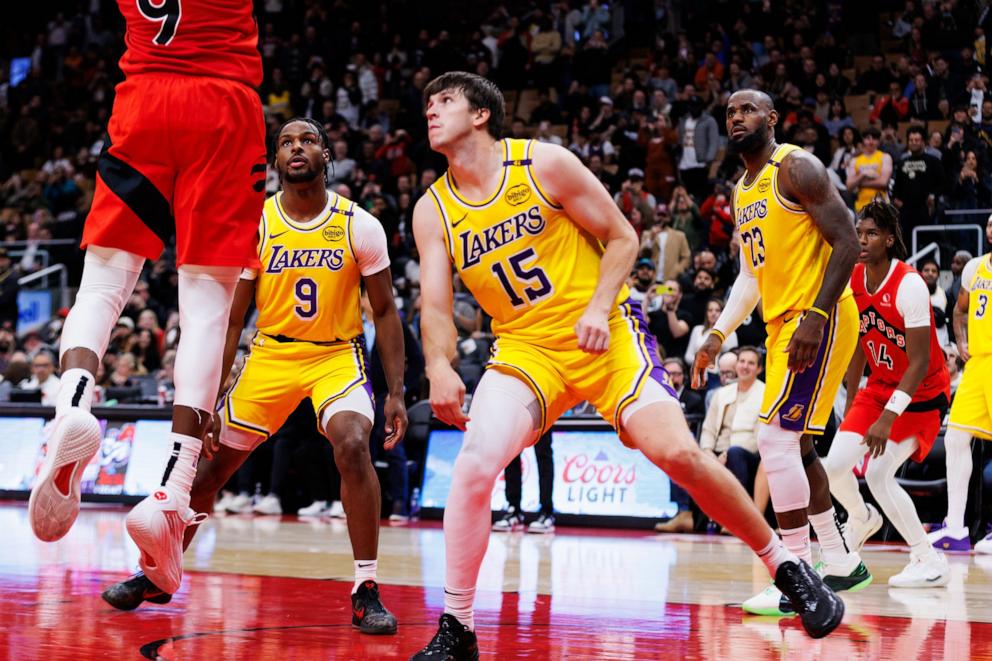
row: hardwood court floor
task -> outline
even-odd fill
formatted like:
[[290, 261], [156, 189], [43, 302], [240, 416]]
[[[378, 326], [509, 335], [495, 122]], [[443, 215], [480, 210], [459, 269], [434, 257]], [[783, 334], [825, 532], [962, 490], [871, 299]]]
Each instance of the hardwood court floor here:
[[[127, 576], [136, 565], [137, 553], [123, 529], [124, 509], [84, 509], [71, 534], [56, 544], [42, 544], [31, 535], [24, 503], [0, 503], [0, 660], [65, 659], [252, 659], [299, 660], [405, 659], [430, 639], [442, 609], [444, 545], [439, 523], [382, 528], [379, 574], [384, 600], [400, 620], [399, 634], [387, 637], [362, 636], [350, 627], [351, 556], [344, 521], [233, 517], [215, 518], [206, 523], [186, 556], [187, 570], [182, 589], [169, 605], [145, 605], [131, 613], [116, 612], [98, 597], [105, 585]], [[554, 535], [494, 534], [483, 566], [477, 603], [477, 627], [483, 659], [618, 659], [895, 659], [992, 659], [992, 557], [951, 556], [952, 582], [946, 589], [890, 590], [885, 583], [907, 560], [901, 547], [873, 545], [864, 555], [877, 580], [866, 591], [844, 596], [848, 613], [842, 626], [829, 638], [815, 642], [804, 635], [797, 620], [747, 616], [735, 605], [766, 585], [765, 571], [740, 541], [718, 536], [660, 536], [646, 532], [566, 529]]]

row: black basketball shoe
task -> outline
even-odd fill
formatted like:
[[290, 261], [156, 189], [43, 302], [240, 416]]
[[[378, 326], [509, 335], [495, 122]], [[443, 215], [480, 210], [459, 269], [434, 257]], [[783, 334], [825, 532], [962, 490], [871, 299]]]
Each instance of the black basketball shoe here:
[[137, 608], [144, 600], [157, 604], [166, 604], [171, 601], [172, 595], [160, 590], [140, 571], [126, 580], [115, 584], [106, 589], [101, 595], [102, 599], [116, 609], [128, 611]]
[[380, 635], [395, 634], [397, 630], [397, 621], [394, 615], [387, 610], [381, 602], [377, 583], [372, 580], [365, 580], [355, 593], [351, 595], [352, 603], [352, 625], [365, 634]]
[[801, 621], [807, 633], [813, 638], [821, 638], [832, 632], [841, 622], [845, 609], [843, 601], [827, 586], [816, 572], [801, 559], [798, 564], [790, 561], [781, 564], [776, 572], [775, 585], [790, 601], [795, 611], [800, 615]]
[[476, 635], [450, 614], [446, 613], [440, 617], [438, 630], [428, 645], [410, 658], [410, 661], [477, 661], [479, 657], [478, 643]]

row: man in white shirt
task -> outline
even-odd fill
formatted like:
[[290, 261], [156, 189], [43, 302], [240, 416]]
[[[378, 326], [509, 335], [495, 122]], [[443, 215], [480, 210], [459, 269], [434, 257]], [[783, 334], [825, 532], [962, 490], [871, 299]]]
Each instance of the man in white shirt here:
[[32, 359], [32, 378], [22, 381], [19, 387], [23, 389], [40, 390], [42, 394], [41, 404], [48, 406], [55, 406], [60, 380], [55, 374], [54, 356], [47, 350], [39, 350]]
[[749, 492], [753, 487], [754, 477], [760, 462], [757, 441], [758, 417], [765, 386], [757, 377], [762, 365], [761, 354], [753, 347], [742, 347], [738, 352], [736, 367], [737, 381], [720, 387], [715, 391], [704, 420], [700, 437], [700, 445], [703, 450], [710, 453], [728, 468]]

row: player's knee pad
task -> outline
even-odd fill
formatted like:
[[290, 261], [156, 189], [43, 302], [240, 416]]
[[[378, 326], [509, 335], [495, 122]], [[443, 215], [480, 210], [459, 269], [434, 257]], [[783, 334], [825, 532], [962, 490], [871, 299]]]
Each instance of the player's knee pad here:
[[108, 346], [110, 334], [135, 286], [145, 260], [142, 256], [120, 250], [91, 246], [87, 249], [82, 277], [75, 303], [67, 318], [62, 332], [60, 346], [60, 360], [67, 350], [75, 348], [87, 348], [102, 358]]
[[759, 450], [768, 480], [769, 492], [775, 512], [787, 512], [808, 507], [810, 499], [810, 489], [800, 451], [800, 433], [785, 430], [777, 425], [759, 424], [757, 438]]
[[177, 351], [174, 371], [176, 388], [175, 404], [207, 411], [213, 410], [220, 382], [224, 348], [232, 298], [241, 271], [240, 267], [212, 267], [184, 265], [179, 267], [179, 303], [181, 336]]

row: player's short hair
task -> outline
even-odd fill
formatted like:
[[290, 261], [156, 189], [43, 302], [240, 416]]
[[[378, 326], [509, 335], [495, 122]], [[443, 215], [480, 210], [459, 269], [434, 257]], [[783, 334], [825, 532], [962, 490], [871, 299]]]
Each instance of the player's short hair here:
[[764, 354], [755, 346], [751, 345], [744, 345], [737, 348], [737, 353], [738, 357], [745, 352], [750, 352], [756, 355], [758, 365], [760, 368], [763, 364]]
[[328, 135], [322, 124], [315, 119], [301, 116], [297, 116], [288, 120], [281, 124], [275, 134], [274, 139], [278, 148], [279, 137], [285, 128], [292, 123], [301, 122], [310, 125], [319, 138], [323, 148], [327, 149], [330, 147]]
[[463, 71], [453, 71], [441, 75], [435, 78], [426, 85], [423, 92], [425, 103], [431, 96], [447, 90], [459, 90], [465, 96], [472, 110], [487, 109], [490, 113], [487, 128], [490, 135], [495, 139], [500, 139], [505, 116], [505, 103], [503, 94], [495, 83], [481, 76]]
[[879, 228], [889, 232], [894, 238], [893, 246], [887, 249], [888, 257], [903, 260], [907, 259], [908, 253], [902, 234], [898, 208], [891, 204], [877, 198], [861, 209], [858, 215], [858, 219], [871, 218]]

